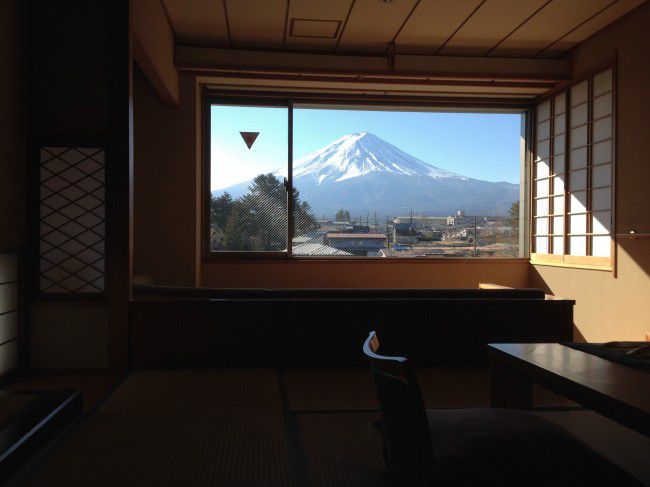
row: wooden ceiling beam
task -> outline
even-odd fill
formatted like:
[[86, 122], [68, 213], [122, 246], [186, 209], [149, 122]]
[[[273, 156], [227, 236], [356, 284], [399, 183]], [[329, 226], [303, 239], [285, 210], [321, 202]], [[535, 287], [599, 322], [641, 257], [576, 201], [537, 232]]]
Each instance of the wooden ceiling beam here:
[[175, 63], [179, 70], [199, 72], [211, 72], [228, 71], [265, 73], [318, 74], [381, 75], [388, 78], [411, 77], [421, 77], [441, 79], [473, 79], [499, 81], [545, 82], [549, 83], [565, 81], [570, 78], [570, 59], [548, 59], [436, 56], [395, 54], [393, 64], [388, 56], [374, 55], [355, 55], [295, 52], [264, 50], [234, 49], [194, 46], [176, 46]]

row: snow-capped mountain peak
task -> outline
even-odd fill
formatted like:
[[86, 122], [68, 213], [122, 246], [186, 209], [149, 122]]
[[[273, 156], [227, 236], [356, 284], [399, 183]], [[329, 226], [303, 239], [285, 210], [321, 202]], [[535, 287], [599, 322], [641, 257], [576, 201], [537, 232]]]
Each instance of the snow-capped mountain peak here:
[[311, 178], [316, 180], [319, 185], [324, 182], [339, 182], [376, 173], [411, 176], [423, 176], [435, 179], [451, 178], [468, 181], [466, 177], [443, 170], [417, 159], [371, 133], [362, 132], [344, 136], [339, 139], [298, 161], [294, 164], [293, 175], [295, 179], [302, 178]]

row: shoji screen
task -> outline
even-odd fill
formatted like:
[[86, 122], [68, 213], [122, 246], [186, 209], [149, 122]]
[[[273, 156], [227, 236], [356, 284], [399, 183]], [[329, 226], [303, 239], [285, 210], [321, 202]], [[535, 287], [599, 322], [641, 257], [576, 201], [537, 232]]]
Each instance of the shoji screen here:
[[613, 69], [610, 68], [589, 77], [537, 105], [535, 120], [535, 152], [533, 172], [533, 262], [606, 267], [612, 267], [612, 253], [614, 157], [614, 92]]
[[18, 316], [19, 312], [18, 285], [18, 269], [17, 256], [14, 254], [0, 254], [0, 378], [17, 367], [18, 363]]

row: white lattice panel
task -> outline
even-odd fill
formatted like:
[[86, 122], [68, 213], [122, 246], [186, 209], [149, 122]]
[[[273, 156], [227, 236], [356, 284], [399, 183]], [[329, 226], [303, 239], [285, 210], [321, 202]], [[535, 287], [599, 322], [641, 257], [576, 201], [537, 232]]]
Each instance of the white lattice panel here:
[[40, 150], [40, 290], [44, 293], [103, 293], [105, 284], [105, 150], [97, 148], [44, 147]]

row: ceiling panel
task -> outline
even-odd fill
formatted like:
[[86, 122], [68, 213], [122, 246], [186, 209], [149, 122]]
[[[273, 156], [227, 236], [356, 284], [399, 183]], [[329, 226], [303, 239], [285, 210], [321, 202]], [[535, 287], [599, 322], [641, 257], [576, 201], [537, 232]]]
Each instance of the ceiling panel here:
[[[285, 41], [285, 48], [292, 49], [332, 50], [336, 47], [337, 39], [346, 18], [353, 0], [332, 0], [324, 1], [302, 0], [291, 0], [289, 5], [287, 35]], [[333, 29], [335, 36], [322, 36], [323, 29], [320, 28], [317, 23], [313, 23], [313, 37], [309, 37], [305, 36], [304, 28], [308, 28], [307, 24], [302, 23], [300, 31], [294, 32], [300, 35], [292, 35], [291, 25], [293, 20], [294, 26], [296, 19], [305, 20], [313, 20], [334, 21], [339, 22], [338, 30]]]
[[283, 42], [287, 4], [289, 0], [226, 0], [227, 11], [233, 43], [233, 47], [250, 47], [281, 48]]
[[168, 12], [176, 34], [180, 41], [185, 44], [200, 44], [224, 46], [229, 44], [228, 28], [224, 6], [222, 0], [162, 0]]
[[443, 55], [479, 56], [483, 55], [536, 12], [541, 7], [549, 0], [487, 0], [467, 21], [454, 35], [438, 54]]
[[506, 57], [528, 57], [533, 56], [599, 11], [613, 2], [613, 0], [554, 0], [517, 30], [490, 53], [491, 56]]
[[543, 57], [553, 58], [557, 57], [567, 50], [586, 39], [609, 24], [645, 2], [647, 0], [619, 0], [604, 10], [603, 11], [556, 42], [539, 55]]
[[402, 30], [396, 40], [396, 51], [400, 53], [425, 54], [434, 54], [454, 32], [480, 4], [482, 0], [422, 0], [419, 4]]
[[368, 0], [356, 0], [353, 7], [339, 43], [338, 50], [344, 51], [367, 52], [380, 53], [384, 52], [415, 5], [417, 0], [403, 0], [391, 3], [385, 3], [379, 0], [374, 1]]

